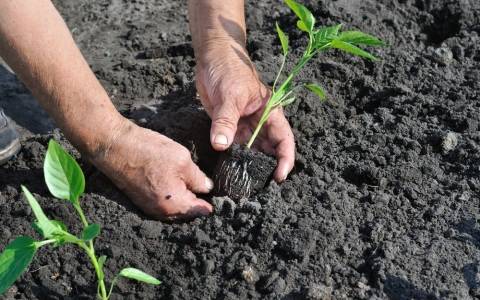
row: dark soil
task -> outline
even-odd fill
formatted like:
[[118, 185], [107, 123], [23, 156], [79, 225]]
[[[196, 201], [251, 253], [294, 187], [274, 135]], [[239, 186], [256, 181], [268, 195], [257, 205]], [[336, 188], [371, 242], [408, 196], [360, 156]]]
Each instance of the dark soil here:
[[[374, 51], [382, 60], [374, 63], [332, 52], [318, 58], [301, 74], [300, 78], [318, 81], [328, 92], [330, 101], [325, 104], [306, 92], [286, 110], [297, 140], [296, 168], [285, 183], [280, 186], [272, 182], [265, 190], [237, 203], [228, 198], [212, 198], [217, 210], [214, 215], [184, 224], [168, 224], [151, 220], [140, 214], [112, 184], [94, 168], [83, 163], [87, 177], [87, 193], [82, 202], [89, 220], [102, 224], [103, 233], [96, 243], [100, 253], [110, 257], [106, 264], [107, 278], [126, 265], [144, 269], [164, 282], [158, 288], [121, 280], [114, 299], [328, 299], [329, 295], [334, 299], [472, 299], [480, 297], [480, 131], [480, 2], [475, 0], [335, 0], [313, 1], [306, 2], [322, 24], [329, 25], [339, 22], [382, 37], [391, 47]], [[185, 1], [70, 0], [56, 2], [83, 52], [120, 111], [140, 124], [160, 131], [188, 145], [208, 173], [214, 166], [215, 155], [189, 137], [203, 137], [208, 144], [208, 119], [196, 101], [193, 82], [194, 61], [187, 25]], [[53, 201], [43, 182], [41, 167], [48, 139], [54, 137], [68, 146], [59, 132], [41, 131], [25, 119], [17, 121], [24, 133], [23, 149], [15, 160], [0, 168], [0, 248], [19, 234], [36, 236], [30, 225], [34, 217], [19, 193], [19, 184], [26, 184], [37, 196], [49, 216], [63, 220], [74, 230], [80, 230], [72, 208], [60, 201]], [[94, 276], [85, 256], [71, 246], [58, 249], [42, 249], [25, 275], [12, 288], [3, 299], [94, 299], [95, 293]], [[307, 40], [295, 30], [295, 19], [280, 1], [247, 1], [248, 49], [265, 82], [271, 84], [280, 61], [280, 47], [273, 30], [275, 21], [279, 21], [290, 36], [295, 58]], [[0, 103], [13, 118], [23, 116], [16, 108], [31, 100], [22, 85], [0, 68]]]
[[227, 196], [234, 200], [239, 200], [243, 198], [249, 198], [252, 194], [256, 194], [262, 191], [266, 186], [267, 182], [271, 180], [276, 166], [276, 159], [258, 151], [252, 150], [240, 145], [235, 144], [226, 151], [222, 153], [218, 159], [213, 175], [214, 181], [214, 190], [213, 192], [215, 196]]

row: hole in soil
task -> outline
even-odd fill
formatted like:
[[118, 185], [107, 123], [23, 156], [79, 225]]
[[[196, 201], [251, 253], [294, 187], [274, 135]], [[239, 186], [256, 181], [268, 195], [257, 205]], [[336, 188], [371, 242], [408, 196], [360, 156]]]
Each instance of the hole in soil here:
[[450, 5], [447, 5], [442, 8], [433, 10], [430, 12], [433, 17], [433, 23], [430, 24], [424, 27], [423, 31], [428, 37], [427, 42], [432, 45], [439, 45], [447, 39], [457, 35], [461, 29], [460, 19], [461, 17], [460, 13], [455, 11], [455, 8]]

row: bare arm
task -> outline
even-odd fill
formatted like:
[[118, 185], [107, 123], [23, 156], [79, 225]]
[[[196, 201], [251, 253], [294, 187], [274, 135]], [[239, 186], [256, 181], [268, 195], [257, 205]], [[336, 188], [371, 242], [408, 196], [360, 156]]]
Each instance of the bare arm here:
[[233, 48], [241, 51], [245, 53], [246, 33], [246, 28], [244, 10], [244, 0], [233, 0], [229, 1], [215, 0], [189, 0], [189, 7], [190, 30], [191, 32], [193, 45], [197, 59], [203, 60], [211, 52], [216, 50], [220, 45], [228, 47], [223, 49], [229, 51]]
[[187, 149], [166, 137], [155, 132], [140, 127], [127, 120], [118, 113], [76, 46], [64, 22], [50, 1], [46, 0], [0, 0], [0, 54], [14, 70], [54, 119], [70, 141], [120, 188], [126, 192], [134, 202], [148, 214], [160, 218], [182, 218], [208, 214], [213, 210], [210, 204], [196, 197], [193, 192], [206, 193], [213, 187], [212, 182], [193, 162]]
[[50, 1], [44, 0], [25, 0], [19, 1], [5, 0], [0, 2], [0, 54], [14, 70], [56, 122], [71, 142], [85, 154], [94, 156], [114, 138], [113, 133], [118, 132], [124, 124], [123, 120], [111, 102], [107, 94], [94, 75], [75, 44], [64, 22]]

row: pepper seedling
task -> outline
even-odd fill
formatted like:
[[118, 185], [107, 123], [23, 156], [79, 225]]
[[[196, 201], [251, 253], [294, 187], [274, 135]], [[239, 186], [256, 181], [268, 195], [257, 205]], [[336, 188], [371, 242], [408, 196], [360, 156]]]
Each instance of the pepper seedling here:
[[51, 194], [57, 198], [64, 200], [72, 204], [76, 211], [84, 228], [79, 237], [69, 232], [65, 224], [60, 221], [52, 220], [47, 217], [36, 199], [25, 186], [20, 186], [37, 220], [31, 225], [44, 238], [39, 241], [27, 236], [19, 236], [11, 242], [0, 255], [0, 296], [21, 276], [27, 268], [38, 250], [45, 245], [61, 246], [65, 244], [73, 244], [84, 250], [92, 263], [98, 281], [97, 292], [98, 297], [103, 300], [108, 300], [118, 279], [122, 277], [154, 285], [160, 284], [159, 280], [135, 268], [124, 268], [112, 280], [108, 293], [106, 289], [104, 267], [107, 257], [103, 256], [97, 257], [94, 247], [94, 240], [100, 233], [100, 225], [89, 223], [80, 205], [79, 200], [85, 189], [85, 180], [83, 172], [77, 162], [54, 140], [50, 140], [44, 163], [44, 175], [47, 186]]
[[359, 31], [342, 31], [342, 24], [332, 26], [316, 28], [314, 16], [307, 8], [293, 0], [285, 0], [285, 2], [298, 18], [297, 26], [300, 30], [308, 35], [308, 44], [304, 52], [289, 73], [284, 72], [289, 52], [289, 40], [287, 36], [277, 23], [276, 30], [280, 41], [283, 57], [281, 65], [273, 84], [271, 95], [267, 102], [257, 125], [245, 147], [235, 144], [220, 155], [215, 170], [214, 180], [215, 186], [214, 190], [217, 196], [227, 196], [235, 200], [247, 198], [253, 193], [263, 189], [271, 177], [276, 165], [275, 159], [260, 152], [251, 151], [251, 148], [265, 123], [276, 108], [287, 106], [296, 100], [294, 93], [301, 88], [305, 88], [316, 94], [322, 100], [326, 100], [326, 93], [317, 83], [302, 84], [295, 81], [296, 77], [309, 61], [319, 53], [332, 49], [336, 49], [371, 60], [376, 60], [375, 56], [358, 47], [362, 45], [371, 46], [381, 46], [385, 45], [380, 39]]
[[295, 85], [294, 79], [308, 62], [318, 53], [332, 49], [337, 49], [348, 53], [374, 61], [376, 57], [357, 46], [361, 45], [372, 46], [384, 46], [385, 44], [380, 39], [360, 31], [341, 31], [342, 24], [327, 27], [315, 28], [315, 19], [312, 13], [304, 6], [292, 0], [285, 0], [285, 2], [298, 18], [297, 27], [308, 35], [309, 41], [304, 53], [283, 82], [277, 88], [277, 84], [283, 72], [289, 52], [289, 41], [288, 37], [276, 22], [276, 30], [281, 44], [283, 55], [283, 59], [272, 88], [272, 92], [270, 97], [266, 104], [258, 124], [246, 146], [247, 148], [251, 148], [256, 138], [273, 110], [279, 107], [287, 106], [295, 101], [294, 92], [298, 89], [303, 87], [314, 93], [322, 100], [326, 100], [326, 93], [318, 84], [314, 83]]

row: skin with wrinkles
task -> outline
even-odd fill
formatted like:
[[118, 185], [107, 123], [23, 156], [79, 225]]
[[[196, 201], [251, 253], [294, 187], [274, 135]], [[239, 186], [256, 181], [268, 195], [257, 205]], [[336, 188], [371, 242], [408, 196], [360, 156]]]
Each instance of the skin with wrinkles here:
[[[264, 106], [270, 95], [270, 90], [261, 82], [253, 64], [248, 57], [245, 45], [246, 39], [245, 18], [243, 12], [243, 1], [231, 1], [227, 3], [219, 1], [200, 1], [190, 0], [189, 5], [189, 13], [193, 44], [197, 58], [196, 84], [202, 103], [212, 120], [211, 141], [215, 150], [225, 150], [234, 142], [242, 144], [247, 142], [258, 123]], [[289, 124], [280, 108], [272, 113], [260, 135], [255, 147], [277, 157], [278, 165], [273, 177], [279, 182], [284, 180], [293, 167], [295, 152], [294, 137]], [[216, 135], [225, 135], [227, 140], [226, 144], [215, 143]], [[197, 26], [201, 20], [208, 20], [201, 26]]]
[[[190, 217], [209, 214], [212, 210], [211, 205], [194, 194], [208, 192], [212, 187], [212, 182], [194, 163], [184, 147], [162, 135], [137, 126], [118, 113], [75, 44], [67, 27], [51, 2], [46, 0], [0, 1], [0, 54], [22, 80], [63, 131], [65, 135], [79, 151], [123, 190], [147, 214], [160, 218], [171, 218]], [[264, 102], [268, 97], [268, 89], [260, 82], [245, 50], [245, 28], [244, 3], [240, 0], [226, 2], [222, 0], [190, 1], [190, 22], [192, 29], [192, 37], [197, 59], [197, 82], [202, 101], [212, 119], [212, 145], [217, 151], [225, 150], [233, 141], [234, 135], [240, 141], [244, 141], [256, 122]], [[277, 155], [278, 165], [275, 178], [279, 181], [284, 180], [293, 166], [294, 154], [293, 135], [282, 111], [273, 114], [265, 128], [258, 148]], [[227, 136], [228, 142], [221, 144], [215, 143], [215, 137], [221, 134]]]

